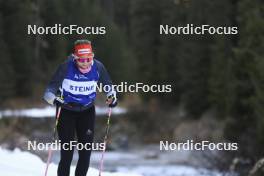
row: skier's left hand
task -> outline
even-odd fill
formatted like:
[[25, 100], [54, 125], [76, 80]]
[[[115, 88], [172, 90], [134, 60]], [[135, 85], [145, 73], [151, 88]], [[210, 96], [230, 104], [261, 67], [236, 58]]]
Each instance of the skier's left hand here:
[[113, 108], [117, 106], [117, 101], [116, 92], [114, 92], [110, 94], [107, 96], [106, 104], [111, 108]]

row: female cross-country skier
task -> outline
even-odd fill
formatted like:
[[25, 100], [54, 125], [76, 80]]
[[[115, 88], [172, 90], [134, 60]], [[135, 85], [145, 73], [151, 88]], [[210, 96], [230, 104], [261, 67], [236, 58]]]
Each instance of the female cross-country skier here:
[[[43, 97], [45, 101], [52, 105], [55, 105], [61, 107], [61, 111], [57, 125], [58, 137], [61, 143], [61, 147], [64, 144], [70, 144], [72, 140], [74, 142], [75, 132], [77, 136], [77, 142], [82, 144], [93, 143], [94, 132], [95, 112], [94, 102], [96, 98], [96, 87], [97, 83], [101, 83], [104, 87], [106, 85], [111, 88], [106, 93], [107, 95], [107, 103], [109, 107], [114, 107], [117, 105], [116, 90], [111, 89], [112, 83], [110, 78], [103, 64], [94, 58], [91, 42], [87, 40], [77, 40], [74, 44], [74, 53], [68, 57], [66, 61], [59, 66], [48, 85], [46, 89]], [[74, 152], [72, 149], [68, 150], [61, 148], [61, 156], [57, 172], [57, 176], [69, 176], [70, 172], [70, 167]], [[86, 176], [89, 167], [91, 150], [82, 149], [78, 151], [79, 157], [75, 172], [75, 176]]]

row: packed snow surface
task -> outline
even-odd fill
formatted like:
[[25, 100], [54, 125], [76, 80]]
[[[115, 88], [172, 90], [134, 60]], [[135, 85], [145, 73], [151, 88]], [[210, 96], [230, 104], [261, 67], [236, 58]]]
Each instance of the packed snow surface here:
[[[16, 148], [14, 151], [10, 151], [0, 148], [0, 176], [39, 176], [44, 175], [46, 164], [38, 157], [28, 152], [22, 151]], [[222, 176], [222, 174], [218, 172], [214, 171], [210, 171], [206, 169], [199, 169], [188, 166], [167, 165], [156, 165], [158, 166], [150, 165], [144, 165], [140, 166], [132, 166], [134, 167], [126, 166], [117, 166], [114, 172], [103, 172], [101, 176], [161, 176], [159, 175], [166, 176]], [[48, 172], [48, 176], [56, 176], [57, 164], [51, 163]], [[94, 168], [90, 168], [88, 172], [87, 176], [98, 176], [98, 170]], [[114, 162], [117, 158], [124, 159], [121, 155], [117, 153], [117, 156], [113, 156], [113, 154], [110, 156], [104, 156], [113, 161]], [[75, 176], [74, 175], [75, 166], [71, 166], [71, 176]]]
[[[0, 175], [3, 176], [44, 176], [46, 165], [45, 163], [41, 161], [41, 159], [34, 155], [28, 152], [22, 152], [21, 150], [17, 149], [13, 151], [3, 150], [5, 149], [0, 148]], [[134, 173], [124, 172], [104, 172], [103, 171], [102, 176], [142, 176], [142, 175]], [[57, 171], [57, 165], [52, 163], [49, 166], [48, 172], [48, 176], [55, 176]], [[93, 168], [90, 168], [87, 174], [87, 176], [98, 176], [99, 174], [98, 170]], [[71, 176], [73, 176], [74, 172], [75, 166], [71, 166]]]

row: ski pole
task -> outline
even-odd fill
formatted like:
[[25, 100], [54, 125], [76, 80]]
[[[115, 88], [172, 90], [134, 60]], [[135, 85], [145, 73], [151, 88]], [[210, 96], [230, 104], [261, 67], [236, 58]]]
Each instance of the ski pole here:
[[[54, 142], [56, 137], [57, 127], [58, 122], [61, 110], [61, 107], [59, 106], [56, 113], [56, 120], [53, 132], [53, 136], [52, 141]], [[46, 162], [45, 176], [47, 176], [48, 169], [52, 155], [52, 151], [51, 146], [49, 149], [47, 163]]]
[[111, 106], [108, 111], [108, 115], [107, 122], [106, 130], [104, 138], [104, 146], [105, 146], [102, 152], [101, 160], [100, 161], [99, 176], [101, 176], [102, 171], [103, 169], [103, 165], [104, 155], [106, 148], [107, 141], [110, 125], [110, 119], [112, 111], [112, 110]]

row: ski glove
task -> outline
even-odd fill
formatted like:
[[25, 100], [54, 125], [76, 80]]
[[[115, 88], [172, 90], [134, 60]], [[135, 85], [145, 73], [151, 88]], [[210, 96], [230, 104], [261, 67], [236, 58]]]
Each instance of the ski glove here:
[[107, 100], [106, 101], [109, 107], [112, 108], [116, 107], [118, 103], [117, 102], [116, 92], [115, 92], [111, 93], [111, 94], [107, 96]]
[[57, 106], [63, 106], [65, 103], [63, 99], [59, 97], [56, 97], [54, 100], [53, 104]]

